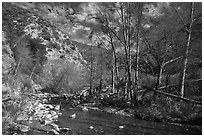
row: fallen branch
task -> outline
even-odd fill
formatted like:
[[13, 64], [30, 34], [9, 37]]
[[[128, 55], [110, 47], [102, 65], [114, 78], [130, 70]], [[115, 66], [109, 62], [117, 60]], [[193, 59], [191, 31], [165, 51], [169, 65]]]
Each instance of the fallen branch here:
[[182, 100], [191, 102], [195, 103], [199, 105], [202, 105], [202, 102], [197, 101], [182, 97], [171, 94], [157, 90], [154, 89], [149, 87], [144, 86], [143, 88], [144, 88], [148, 91], [152, 91], [160, 94], [168, 96]]
[[18, 43], [22, 40], [22, 37], [23, 39], [25, 35], [26, 37], [26, 33], [22, 35], [19, 39], [14, 45], [13, 48], [15, 48]]
[[6, 98], [1, 100], [3, 101], [1, 102], [6, 102], [12, 100], [12, 98]]

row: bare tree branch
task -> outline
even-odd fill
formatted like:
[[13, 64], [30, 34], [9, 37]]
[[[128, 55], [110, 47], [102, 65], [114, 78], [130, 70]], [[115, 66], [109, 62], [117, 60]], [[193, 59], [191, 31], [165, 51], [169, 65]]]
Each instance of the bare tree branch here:
[[172, 59], [162, 64], [162, 67], [166, 66], [168, 64], [178, 60], [179, 59], [183, 58], [183, 56], [179, 56], [181, 57], [178, 57], [174, 59]]
[[181, 16], [176, 8], [172, 5], [171, 6], [175, 11], [181, 20], [183, 25], [184, 25], [186, 31], [189, 33], [189, 29], [187, 27], [186, 23], [185, 23], [183, 18]]

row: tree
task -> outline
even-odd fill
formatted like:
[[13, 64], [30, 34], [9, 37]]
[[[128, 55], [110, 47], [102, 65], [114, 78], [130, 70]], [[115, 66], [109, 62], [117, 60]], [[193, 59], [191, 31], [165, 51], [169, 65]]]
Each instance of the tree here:
[[[156, 90], [162, 83], [162, 78], [167, 76], [162, 75], [165, 69], [166, 75], [170, 74], [166, 68], [168, 66], [175, 62], [179, 61], [183, 58], [182, 55], [182, 51], [179, 45], [181, 45], [184, 37], [179, 37], [180, 33], [179, 31], [182, 27], [182, 25], [178, 25], [177, 22], [177, 18], [169, 5], [164, 6], [160, 11], [161, 12], [151, 16], [147, 17], [144, 23], [150, 24], [149, 27], [145, 28], [145, 26], [142, 30], [142, 40], [145, 44], [148, 52], [146, 53], [152, 57], [149, 58], [149, 62], [152, 62], [154, 74], [158, 75], [157, 76], [157, 81], [155, 86]], [[178, 40], [181, 43], [177, 43]], [[157, 8], [153, 6], [155, 9]]]
[[[186, 49], [184, 58], [184, 62], [182, 74], [181, 90], [180, 93], [181, 91], [181, 96], [184, 97], [185, 83], [186, 74], [188, 59], [190, 47], [190, 45], [192, 34], [192, 28], [194, 20], [194, 13], [195, 7], [195, 3], [193, 3], [195, 2], [191, 3], [190, 21], [190, 25], [188, 29], [186, 28], [187, 33], [188, 31], [187, 36], [188, 37], [187, 40]], [[185, 26], [187, 25], [185, 24], [184, 24]], [[182, 17], [181, 19], [183, 20]]]
[[[130, 100], [133, 98], [132, 87], [133, 78], [132, 75], [132, 53], [134, 44], [135, 42], [137, 46], [139, 41], [139, 28], [141, 20], [142, 11], [143, 7], [142, 4], [138, 3], [131, 3], [127, 2], [129, 3], [114, 3], [110, 5], [112, 6], [105, 7], [106, 11], [100, 9], [99, 11], [100, 15], [98, 19], [100, 20], [102, 27], [104, 33], [108, 34], [109, 37], [111, 41], [110, 42], [112, 46], [113, 54], [114, 63], [116, 74], [117, 76], [117, 59], [116, 55], [114, 51], [115, 47], [113, 43], [113, 40], [118, 41], [119, 44], [123, 47], [125, 55], [125, 70], [126, 74], [125, 76], [126, 78], [125, 95], [128, 100]], [[139, 52], [139, 47], [138, 45], [137, 48], [137, 55]], [[137, 73], [136, 72], [136, 76], [138, 76], [138, 69], [136, 69]], [[135, 7], [137, 10], [137, 12], [135, 12]], [[138, 60], [139, 56], [138, 55], [137, 61]]]
[[[94, 60], [93, 53], [93, 45], [91, 45], [91, 56], [90, 69], [90, 94], [89, 92], [90, 95], [93, 94], [93, 90], [94, 86], [93, 84], [94, 76], [94, 71], [93, 73], [94, 67], [93, 69], [94, 65], [93, 67]], [[89, 36], [89, 39], [92, 39], [93, 35], [93, 31], [92, 31]]]
[[[140, 28], [142, 16], [143, 7], [143, 3], [139, 3], [141, 4], [138, 4], [137, 19], [136, 30], [137, 28], [136, 35], [136, 64], [135, 71], [134, 82], [134, 86], [133, 86], [136, 90], [136, 92], [137, 92], [138, 86], [139, 72], [139, 54], [140, 50], [139, 46], [140, 36]], [[133, 99], [134, 101], [137, 97], [137, 93], [136, 94], [134, 91], [133, 94]]]
[[[199, 50], [195, 50], [196, 48], [201, 50], [200, 45], [202, 38], [201, 39], [202, 34], [201, 30], [202, 30], [201, 24], [202, 12], [201, 14], [202, 7], [200, 3], [196, 3], [192, 2], [194, 3], [183, 3], [182, 5], [179, 3], [171, 4], [171, 5], [175, 12], [177, 16], [181, 23], [182, 27], [180, 30], [183, 34], [185, 36], [183, 44], [183, 59], [181, 75], [180, 90], [181, 96], [184, 97], [185, 95], [185, 82], [187, 75], [188, 72], [187, 71], [189, 67], [187, 66], [191, 66], [199, 62], [200, 59], [201, 61], [201, 58]], [[185, 12], [187, 8], [189, 12]], [[198, 55], [196, 58], [195, 54]], [[193, 46], [190, 45], [195, 45]]]

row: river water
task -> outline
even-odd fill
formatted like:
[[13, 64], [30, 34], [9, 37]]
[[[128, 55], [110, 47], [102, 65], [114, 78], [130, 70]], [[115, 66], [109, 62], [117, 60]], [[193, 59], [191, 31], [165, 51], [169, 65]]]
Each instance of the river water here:
[[[62, 114], [63, 115], [59, 117], [59, 127], [68, 128], [72, 129], [64, 134], [88, 135], [141, 135], [167, 135], [196, 134], [201, 134], [199, 131], [193, 128], [188, 128], [183, 126], [170, 124], [171, 123], [164, 124], [160, 123], [156, 123], [142, 120], [139, 120], [132, 117], [123, 116], [109, 113], [90, 109], [86, 112], [85, 112], [80, 108], [73, 108], [69, 106], [63, 106]], [[69, 117], [72, 115], [74, 114], [77, 116], [74, 118]]]

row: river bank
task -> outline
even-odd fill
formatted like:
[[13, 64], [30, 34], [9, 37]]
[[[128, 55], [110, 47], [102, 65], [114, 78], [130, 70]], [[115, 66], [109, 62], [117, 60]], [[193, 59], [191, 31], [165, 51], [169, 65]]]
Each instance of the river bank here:
[[[124, 108], [119, 107], [107, 106], [97, 103], [92, 102], [92, 103], [83, 102], [77, 98], [73, 96], [61, 96], [53, 94], [43, 93], [38, 94], [39, 100], [35, 107], [35, 112], [32, 116], [27, 119], [23, 119], [17, 124], [15, 128], [11, 129], [10, 133], [7, 132], [7, 134], [14, 134], [33, 135], [35, 134], [44, 135], [71, 135], [75, 134], [86, 135], [90, 134], [95, 135], [109, 135], [126, 134], [128, 135], [145, 134], [201, 134], [201, 127], [193, 127], [187, 125], [163, 122], [157, 122], [150, 120], [146, 120], [135, 117], [135, 109], [130, 107]], [[172, 128], [173, 126], [174, 130], [168, 130]]]

